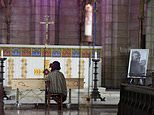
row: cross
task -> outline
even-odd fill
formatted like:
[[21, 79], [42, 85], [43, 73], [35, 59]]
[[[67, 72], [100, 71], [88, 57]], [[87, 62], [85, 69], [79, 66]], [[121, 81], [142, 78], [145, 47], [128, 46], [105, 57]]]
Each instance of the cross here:
[[46, 29], [45, 27], [46, 31], [46, 35], [45, 33], [46, 38], [45, 41], [45, 45], [47, 45], [48, 35], [48, 29], [50, 24], [54, 24], [54, 22], [53, 21], [49, 22], [49, 16], [45, 16], [45, 22], [40, 22], [40, 24], [45, 24]]
[[45, 37], [45, 42], [44, 55], [44, 70], [43, 74], [44, 72], [44, 78], [45, 76], [45, 72], [46, 68], [45, 64], [46, 66], [45, 62], [46, 64], [46, 49], [48, 37], [48, 29], [50, 24], [54, 24], [53, 20], [52, 22], [49, 22], [49, 16], [45, 16], [45, 22], [40, 22], [40, 24], [44, 24], [45, 25], [45, 29], [46, 33], [45, 32], [46, 39]]

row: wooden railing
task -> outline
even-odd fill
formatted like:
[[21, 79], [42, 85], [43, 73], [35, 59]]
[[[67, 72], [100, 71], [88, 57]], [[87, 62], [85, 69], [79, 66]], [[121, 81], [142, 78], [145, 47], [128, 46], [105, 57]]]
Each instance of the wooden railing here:
[[154, 88], [150, 87], [134, 85], [125, 84], [121, 84], [120, 95], [120, 100], [118, 106], [118, 114], [116, 115], [154, 115]]
[[[32, 97], [33, 94], [33, 98], [37, 99], [36, 98], [42, 101], [43, 100], [42, 97], [39, 96], [40, 94], [45, 91], [45, 79], [41, 78], [29, 78], [25, 79], [19, 78], [15, 78], [17, 79], [13, 79], [12, 82], [11, 88], [13, 89], [17, 89], [16, 96], [16, 103], [19, 108], [20, 104], [20, 100], [27, 97], [29, 93]], [[79, 89], [77, 88], [81, 89], [84, 88], [84, 78], [66, 78], [66, 83], [69, 94], [68, 96], [69, 100], [69, 103], [71, 103], [71, 89]], [[39, 95], [35, 93], [36, 88], [37, 89], [39, 89], [41, 93], [39, 94]]]

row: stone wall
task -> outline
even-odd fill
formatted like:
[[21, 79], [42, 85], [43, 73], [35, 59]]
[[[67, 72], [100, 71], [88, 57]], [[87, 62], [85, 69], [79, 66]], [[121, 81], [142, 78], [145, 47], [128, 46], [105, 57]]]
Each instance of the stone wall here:
[[[128, 65], [129, 49], [134, 48], [138, 48], [138, 44], [139, 40], [138, 38], [139, 28], [139, 22], [138, 18], [139, 14], [139, 4], [140, 0], [97, 0], [96, 13], [96, 24], [92, 27], [96, 28], [96, 45], [102, 45], [103, 49], [102, 54], [103, 63], [102, 68], [102, 85], [111, 88], [118, 88], [122, 82], [126, 79]], [[81, 17], [80, 13], [83, 13], [84, 10], [80, 11], [81, 9], [81, 4], [76, 0], [55, 0], [38, 0], [13, 0], [11, 8], [11, 15], [10, 38], [10, 44], [41, 44], [41, 45], [45, 44], [45, 25], [40, 25], [40, 21], [45, 21], [44, 16], [49, 14], [50, 18], [49, 21], [54, 21], [55, 23], [49, 26], [49, 33], [48, 44], [53, 45], [51, 44], [70, 45], [79, 45], [80, 37], [84, 39], [83, 31], [84, 23], [81, 23]], [[0, 23], [0, 43], [7, 43], [6, 38], [6, 34], [5, 13], [3, 7], [0, 10], [0, 20], [2, 20]], [[152, 40], [152, 32], [146, 36]], [[151, 46], [149, 39], [146, 46]], [[83, 29], [80, 32], [80, 27]], [[149, 10], [149, 16], [151, 15]]]
[[138, 24], [139, 8], [139, 1], [127, 0], [105, 0], [107, 1], [102, 1], [102, 8], [101, 12], [102, 16], [102, 20], [101, 24], [103, 25], [101, 31], [103, 51], [103, 71], [102, 69], [103, 74], [102, 78], [103, 80], [102, 85], [103, 83], [106, 87], [113, 88], [118, 88], [121, 82], [124, 82], [127, 76], [128, 62], [129, 53], [129, 49], [134, 48], [132, 47], [137, 48], [138, 40], [139, 22]]
[[[25, 1], [17, 0], [13, 0], [11, 5], [10, 14], [10, 40], [9, 44], [44, 44], [45, 42], [45, 25], [40, 25], [40, 22], [45, 20], [44, 16], [49, 15], [50, 19], [48, 20], [53, 20], [54, 22], [55, 16], [55, 3], [54, 1], [44, 0], [23, 0]], [[0, 11], [3, 12], [0, 16], [0, 17], [4, 19], [4, 20], [1, 21], [1, 24], [4, 25], [0, 27], [1, 33], [0, 32], [1, 38], [2, 38], [0, 42], [3, 43], [8, 43], [6, 40], [7, 26], [5, 20], [5, 16], [6, 12], [4, 11], [7, 9], [2, 8]], [[55, 26], [53, 25], [51, 25], [49, 29], [49, 38], [48, 42], [49, 44], [53, 43], [55, 30]]]
[[147, 4], [147, 13], [146, 18], [147, 16], [146, 31], [146, 46], [149, 50], [150, 53], [149, 54], [148, 68], [151, 70], [154, 70], [154, 59], [153, 61], [154, 55], [154, 13], [153, 15], [154, 9], [154, 1], [153, 0], [149, 0], [149, 2]]

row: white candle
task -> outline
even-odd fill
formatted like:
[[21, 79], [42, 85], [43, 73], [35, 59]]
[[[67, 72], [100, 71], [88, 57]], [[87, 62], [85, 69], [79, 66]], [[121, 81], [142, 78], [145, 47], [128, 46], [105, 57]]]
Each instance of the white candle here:
[[85, 36], [92, 36], [92, 12], [93, 10], [92, 5], [88, 4], [85, 6]]
[[1, 49], [1, 58], [3, 58], [3, 49]]
[[97, 59], [97, 51], [95, 51], [95, 53], [94, 58]]

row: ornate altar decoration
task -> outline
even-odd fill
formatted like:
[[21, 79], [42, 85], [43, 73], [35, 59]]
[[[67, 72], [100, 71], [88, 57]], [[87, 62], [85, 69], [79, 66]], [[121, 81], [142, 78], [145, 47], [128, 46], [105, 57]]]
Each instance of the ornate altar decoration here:
[[[81, 88], [88, 87], [88, 79], [91, 79], [89, 74], [89, 57], [93, 56], [92, 49], [93, 51], [92, 47], [85, 46], [79, 47], [81, 46], [51, 46], [45, 47], [46, 49], [45, 51], [43, 45], [0, 45], [0, 49], [3, 49], [3, 53], [4, 55], [7, 59], [5, 63], [5, 71], [4, 75], [5, 79], [4, 82], [4, 86], [8, 86], [13, 88], [11, 89], [25, 90], [40, 89], [44, 89], [44, 70], [46, 69], [50, 70], [49, 68], [49, 64], [54, 61], [56, 60], [60, 62], [61, 64], [61, 70], [66, 78], [68, 88]], [[101, 47], [98, 46], [94, 49], [97, 49], [99, 55], [97, 56], [101, 56]], [[46, 55], [46, 59], [44, 61], [44, 54]], [[101, 66], [99, 66], [99, 70], [101, 70]], [[93, 68], [91, 67], [90, 67], [91, 70]], [[77, 85], [80, 84], [80, 86]]]

